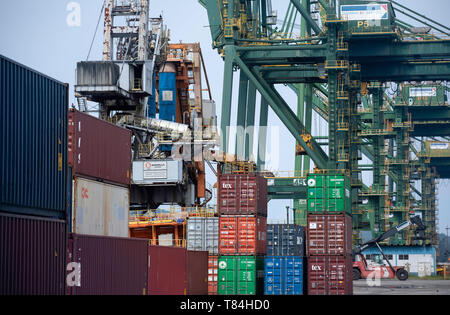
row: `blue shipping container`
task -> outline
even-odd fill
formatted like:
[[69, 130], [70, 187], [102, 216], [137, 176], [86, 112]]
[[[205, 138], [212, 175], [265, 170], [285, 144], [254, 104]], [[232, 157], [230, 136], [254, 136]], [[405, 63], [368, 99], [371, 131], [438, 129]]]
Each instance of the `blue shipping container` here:
[[67, 167], [68, 90], [68, 85], [57, 81], [0, 55], [0, 188], [0, 212], [5, 212], [62, 219], [66, 219]]
[[267, 256], [265, 259], [265, 295], [304, 295], [304, 280], [303, 282], [304, 274], [304, 260], [302, 257], [294, 256]]
[[[169, 72], [159, 73], [159, 119], [169, 121], [176, 122], [176, 73]], [[171, 151], [172, 146], [168, 145], [164, 145], [160, 147], [162, 151]]]

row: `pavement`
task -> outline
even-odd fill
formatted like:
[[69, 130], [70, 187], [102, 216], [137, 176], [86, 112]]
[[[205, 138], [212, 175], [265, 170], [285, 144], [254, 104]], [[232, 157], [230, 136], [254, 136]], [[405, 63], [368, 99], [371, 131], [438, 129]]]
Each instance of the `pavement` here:
[[408, 280], [404, 281], [394, 280], [382, 280], [378, 283], [370, 283], [372, 286], [365, 280], [358, 280], [353, 282], [353, 291], [354, 295], [450, 295], [450, 280]]

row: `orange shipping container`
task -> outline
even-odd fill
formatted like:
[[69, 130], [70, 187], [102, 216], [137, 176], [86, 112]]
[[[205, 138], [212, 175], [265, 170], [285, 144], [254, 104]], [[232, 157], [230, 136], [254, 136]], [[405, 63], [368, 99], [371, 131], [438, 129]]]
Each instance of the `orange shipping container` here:
[[265, 217], [245, 216], [233, 216], [227, 217], [221, 216], [219, 223], [219, 254], [224, 255], [248, 255], [265, 254], [266, 252], [267, 241], [266, 237], [267, 225], [267, 220]]

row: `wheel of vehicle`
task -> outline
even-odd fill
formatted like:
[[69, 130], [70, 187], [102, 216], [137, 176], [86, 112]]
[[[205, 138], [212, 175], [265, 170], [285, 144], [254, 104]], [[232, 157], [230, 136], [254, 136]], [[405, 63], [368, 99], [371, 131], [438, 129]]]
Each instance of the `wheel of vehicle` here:
[[361, 273], [359, 269], [355, 268], [353, 268], [353, 280], [359, 280], [361, 277]]
[[399, 269], [396, 273], [396, 275], [398, 279], [398, 280], [403, 281], [407, 280], [408, 278], [408, 272], [404, 269]]

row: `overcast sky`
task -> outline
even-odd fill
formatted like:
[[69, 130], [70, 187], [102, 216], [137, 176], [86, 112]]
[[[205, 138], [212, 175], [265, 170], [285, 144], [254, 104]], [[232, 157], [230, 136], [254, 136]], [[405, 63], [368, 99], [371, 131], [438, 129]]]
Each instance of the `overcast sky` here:
[[[75, 2], [80, 5], [81, 13], [80, 26], [71, 26], [67, 25], [68, 5], [73, 1], [59, 0], [23, 0], [19, 1], [2, 1], [2, 9], [0, 13], [0, 53], [59, 80], [71, 84], [71, 101], [75, 103], [73, 96], [76, 62], [86, 59], [94, 34], [103, 0], [79, 0]], [[151, 16], [163, 15], [165, 22], [170, 29], [172, 42], [200, 42], [205, 60], [213, 95], [218, 107], [219, 117], [222, 97], [223, 67], [223, 60], [211, 47], [211, 40], [206, 12], [196, 0], [150, 0]], [[287, 171], [294, 169], [294, 139], [271, 110], [268, 125], [279, 128], [279, 133], [269, 146], [279, 151], [278, 159], [274, 159], [272, 167]], [[396, 0], [400, 3], [447, 26], [450, 10], [450, 0]], [[448, 182], [441, 180], [439, 187], [440, 228], [442, 233], [445, 226], [450, 225], [450, 188]], [[293, 206], [291, 201], [270, 201], [269, 206], [271, 219], [280, 220], [285, 218], [285, 205]], [[101, 19], [89, 60], [100, 60], [102, 56], [103, 19]], [[287, 0], [273, 0], [273, 8], [278, 11], [279, 19], [283, 19], [288, 2]], [[296, 111], [296, 99], [294, 94], [285, 87], [279, 89], [293, 110]], [[313, 133], [322, 135], [326, 132], [323, 124], [315, 123]], [[235, 87], [233, 118], [236, 114], [237, 89]], [[406, 17], [401, 17], [405, 21], [418, 25]], [[214, 181], [209, 177], [211, 186]], [[259, 120], [258, 113], [255, 121]], [[236, 75], [235, 82], [239, 79]]]

